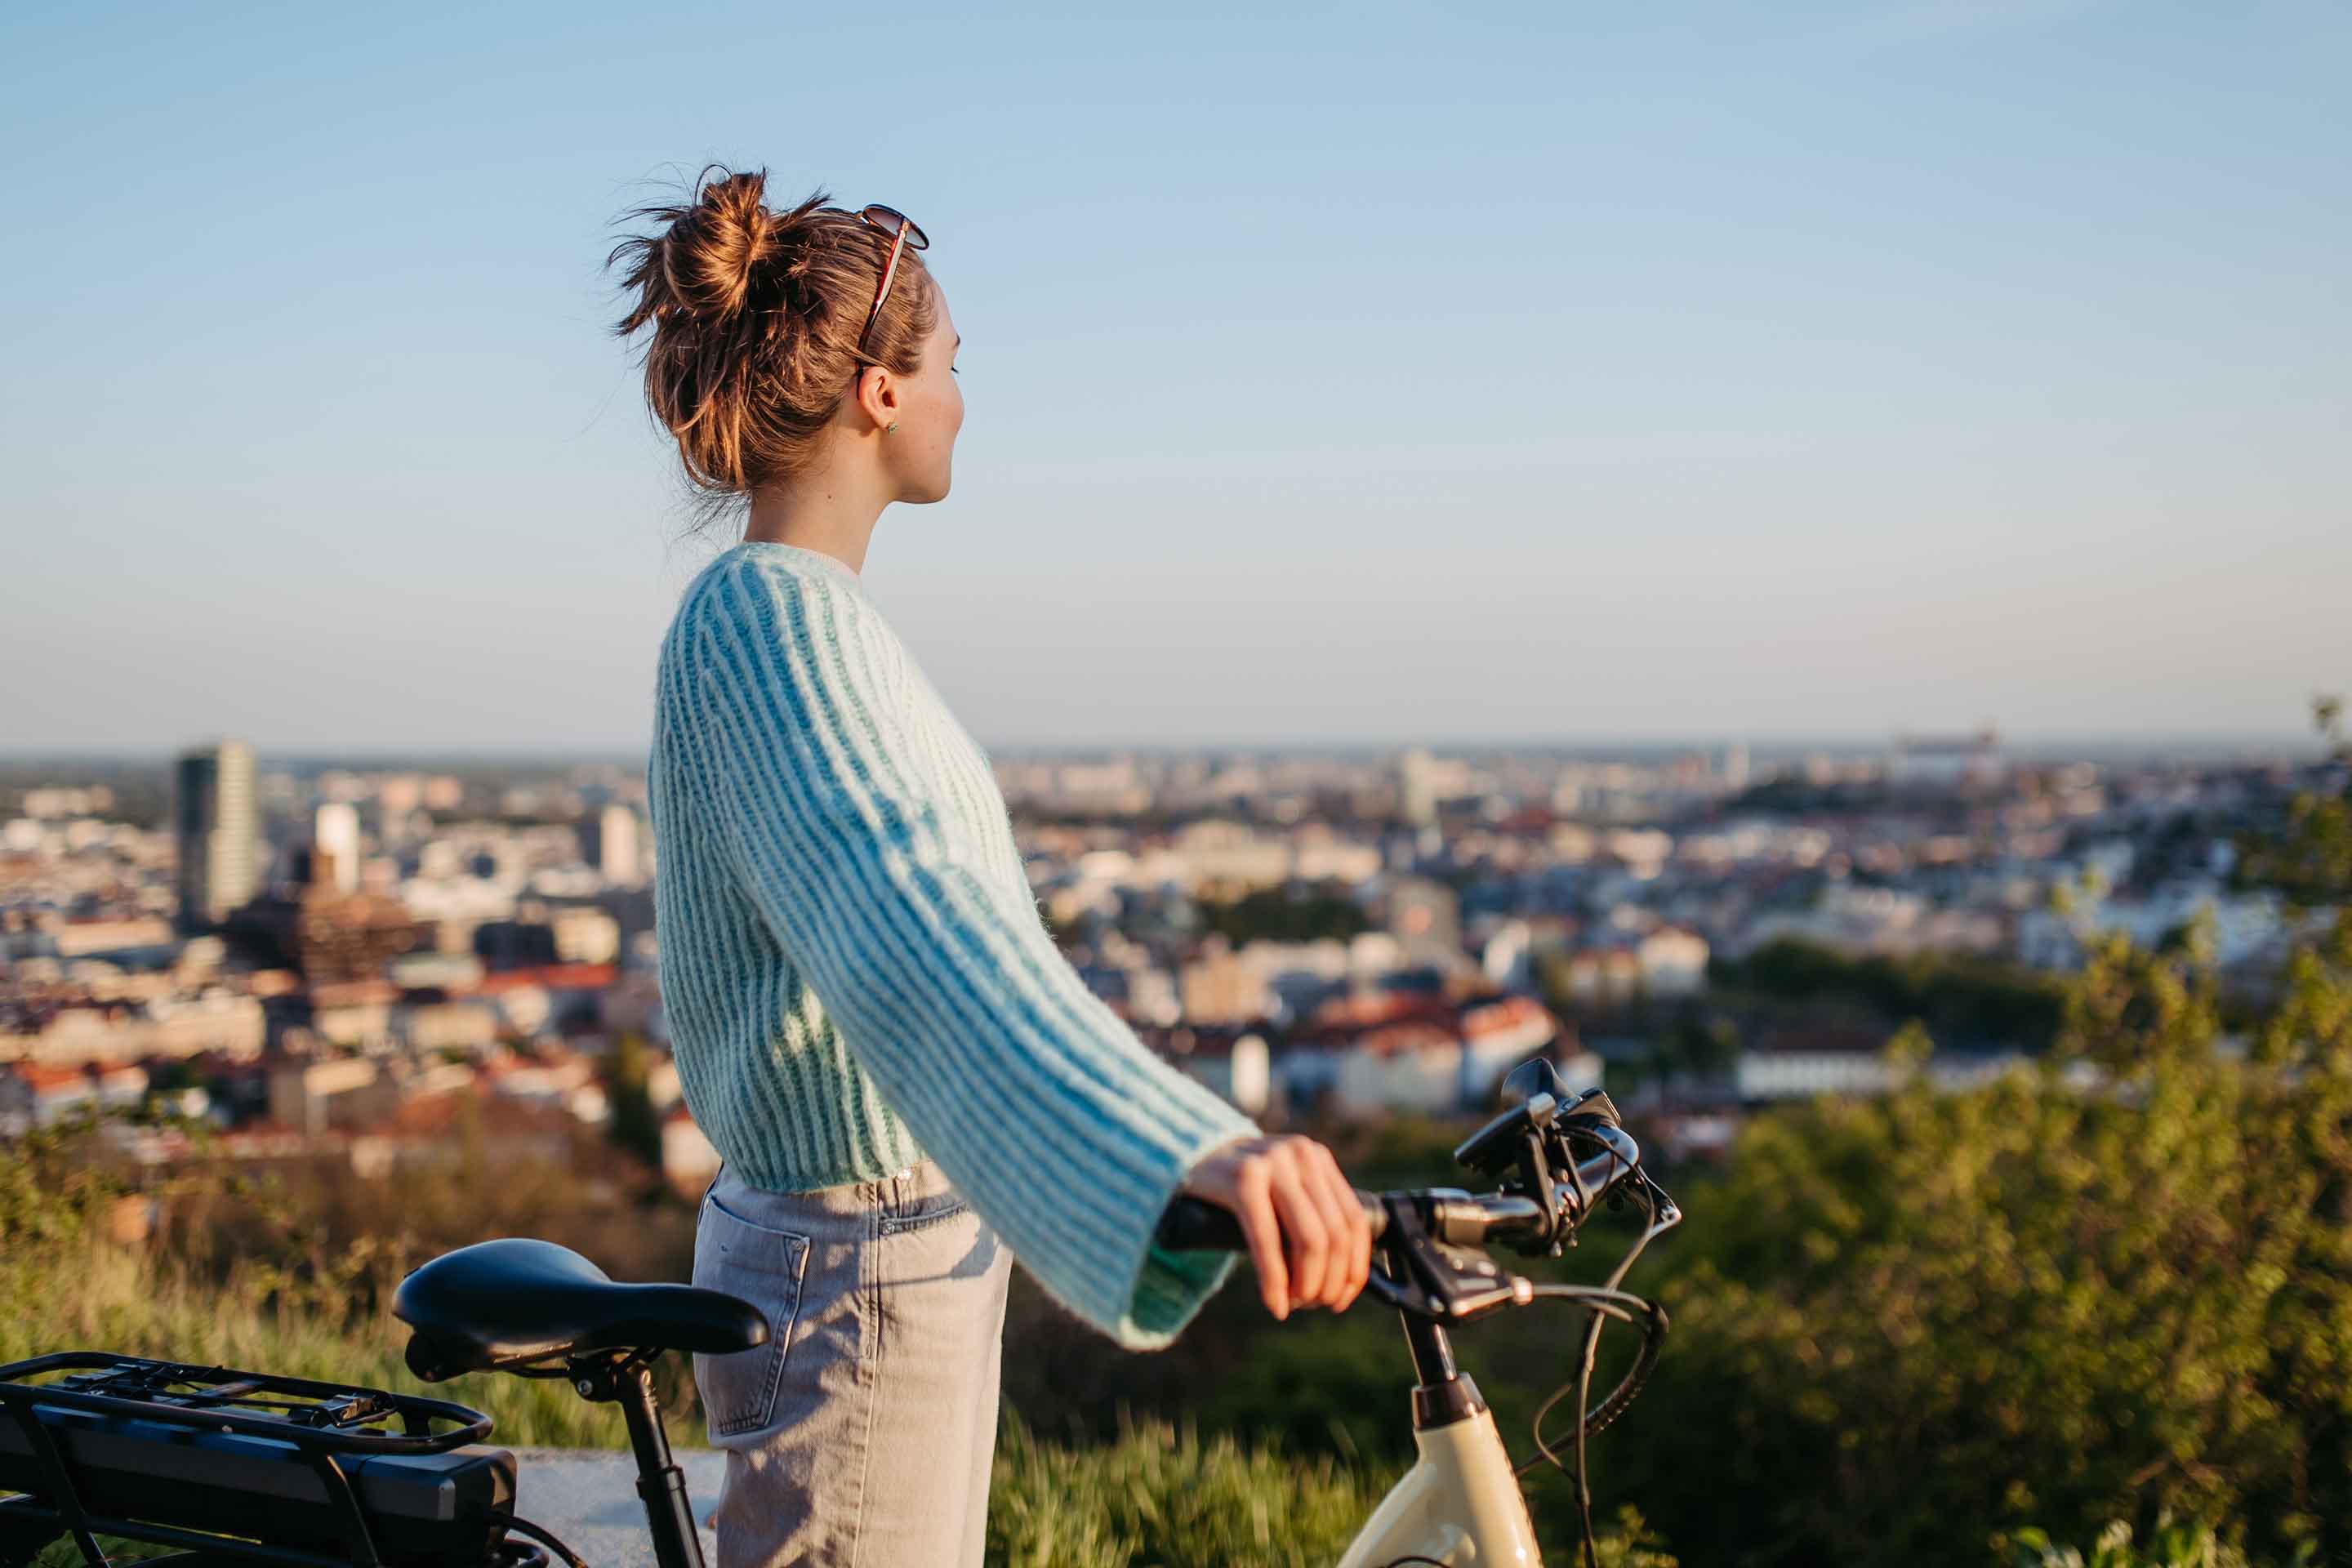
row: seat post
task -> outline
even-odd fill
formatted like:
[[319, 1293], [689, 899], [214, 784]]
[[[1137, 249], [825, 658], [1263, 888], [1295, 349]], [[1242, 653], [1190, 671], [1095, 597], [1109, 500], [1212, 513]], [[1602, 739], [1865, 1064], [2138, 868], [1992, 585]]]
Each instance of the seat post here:
[[615, 1366], [574, 1367], [574, 1388], [586, 1399], [620, 1404], [638, 1472], [637, 1490], [645, 1509], [657, 1568], [706, 1568], [684, 1473], [675, 1462], [654, 1393], [649, 1366], [635, 1357]]

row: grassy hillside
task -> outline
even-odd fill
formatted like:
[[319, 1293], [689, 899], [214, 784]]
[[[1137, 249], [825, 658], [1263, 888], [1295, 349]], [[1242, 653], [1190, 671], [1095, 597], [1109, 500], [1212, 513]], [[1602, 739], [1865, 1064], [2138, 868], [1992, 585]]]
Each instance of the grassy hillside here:
[[[1402, 1398], [1392, 1320], [1281, 1326], [1248, 1338], [1244, 1293], [1228, 1291], [1226, 1331], [1247, 1374], [1224, 1376], [1225, 1394], [1195, 1389], [1212, 1425], [1120, 1413], [1106, 1431], [1073, 1415], [1066, 1441], [1044, 1437], [1007, 1399], [991, 1499], [990, 1562], [1024, 1568], [1308, 1564], [1334, 1561], [1405, 1462], [1390, 1442], [1355, 1444], [1350, 1420], [1393, 1438]], [[108, 1237], [126, 1179], [89, 1155], [89, 1140], [53, 1136], [0, 1151], [0, 1361], [68, 1348], [102, 1349], [423, 1392], [403, 1365], [404, 1331], [382, 1307], [419, 1249], [361, 1237], [332, 1246], [268, 1182], [234, 1194], [238, 1178], [187, 1176], [157, 1199], [178, 1215], [138, 1246]], [[2210, 1524], [2166, 1522], [2142, 1545], [2123, 1526], [2072, 1528], [2079, 1552], [2027, 1530], [1949, 1560], [2062, 1568], [2248, 1568], [2249, 1560]], [[563, 1384], [478, 1374], [429, 1390], [491, 1414], [499, 1443], [616, 1447], [625, 1441], [615, 1410], [579, 1401]], [[1625, 1507], [1605, 1537], [1603, 1560], [1618, 1568], [1672, 1568], [1666, 1542]], [[1531, 1498], [1550, 1562], [1573, 1561], [1573, 1532], [1558, 1477], [1534, 1481]], [[675, 1438], [684, 1446], [705, 1440], [684, 1357], [670, 1357], [661, 1384]], [[508, 1208], [476, 1234], [532, 1230], [530, 1178], [512, 1173], [480, 1202]], [[1528, 1322], [1475, 1366], [1544, 1366], [1538, 1323]], [[1499, 1410], [1516, 1415], [1549, 1379], [1486, 1376]], [[1668, 1387], [1637, 1419], [1703, 1430]], [[1654, 1470], [1638, 1492], [1671, 1502], [1685, 1487]], [[460, 1199], [424, 1182], [410, 1218]], [[1415, 1157], [1402, 1146], [1362, 1151], [1366, 1169]], [[1444, 1140], [1444, 1129], [1386, 1133], [1413, 1144]], [[593, 1207], [573, 1185], [550, 1188], [554, 1201]], [[1127, 1359], [1132, 1367], [1181, 1365], [1153, 1356]], [[43, 1563], [72, 1563], [70, 1550], [52, 1547]], [[248, 1232], [278, 1226], [276, 1244]], [[1525, 1434], [1505, 1422], [1516, 1453]], [[1720, 1401], [1720, 1385], [1690, 1396]]]

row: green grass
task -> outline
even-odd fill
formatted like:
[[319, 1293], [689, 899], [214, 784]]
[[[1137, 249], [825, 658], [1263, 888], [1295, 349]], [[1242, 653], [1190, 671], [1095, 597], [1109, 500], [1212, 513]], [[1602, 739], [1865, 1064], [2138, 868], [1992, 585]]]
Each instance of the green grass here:
[[[1346, 1466], [1327, 1456], [1296, 1458], [1275, 1445], [1252, 1447], [1156, 1420], [1128, 1424], [1111, 1444], [1076, 1448], [1042, 1442], [1009, 1412], [1001, 1430], [991, 1495], [988, 1562], [1004, 1568], [1297, 1568], [1336, 1562], [1399, 1472]], [[1601, 1544], [1606, 1568], [1674, 1568], [1674, 1559], [1662, 1553], [1630, 1509]], [[1571, 1542], [1550, 1542], [1552, 1561], [1570, 1562]]]
[[[1297, 1461], [1273, 1447], [1253, 1447], [1151, 1420], [1132, 1425], [1111, 1444], [1076, 1448], [1039, 1441], [1008, 1408], [1001, 1428], [991, 1493], [988, 1563], [1005, 1568], [1297, 1568], [1336, 1562], [1395, 1475], [1351, 1469], [1327, 1458]], [[1675, 1568], [1630, 1511], [1601, 1542], [1606, 1568]], [[40, 1568], [77, 1568], [82, 1560], [69, 1542], [58, 1542], [35, 1559]], [[128, 1558], [152, 1556], [164, 1549], [101, 1539], [102, 1548]], [[1555, 1545], [1553, 1561], [1570, 1561], [1569, 1544]]]
[[[987, 1560], [993, 1568], [1305, 1568], [1336, 1562], [1395, 1473], [1347, 1467], [1326, 1458], [1295, 1460], [1275, 1446], [1249, 1447], [1152, 1419], [1129, 1425], [1109, 1444], [1075, 1448], [1041, 1441], [1008, 1409], [1001, 1429], [992, 1487]], [[2038, 1531], [2021, 1531], [1993, 1561], [2013, 1568], [2251, 1568], [2245, 1556], [2223, 1543], [2210, 1528], [2167, 1524], [2142, 1544], [2122, 1525], [2112, 1526], [2084, 1551], [2055, 1543]], [[1675, 1563], [1629, 1508], [1600, 1542], [1604, 1568], [1675, 1568]], [[82, 1560], [71, 1544], [59, 1542], [35, 1558], [36, 1568], [78, 1568]], [[155, 1555], [166, 1549], [101, 1539], [101, 1546], [120, 1562]], [[1548, 1542], [1548, 1560], [1561, 1566], [1576, 1563], [1574, 1542]]]
[[[1001, 1426], [991, 1494], [988, 1562], [1003, 1568], [1303, 1568], [1335, 1562], [1402, 1468], [1395, 1463], [1293, 1455], [1278, 1438], [1253, 1444], [1150, 1417], [1124, 1421], [1112, 1439], [1066, 1445], [1040, 1439], [1008, 1405]], [[0, 1362], [71, 1348], [105, 1350], [437, 1394], [490, 1414], [499, 1445], [613, 1447], [626, 1442], [616, 1409], [580, 1401], [564, 1384], [482, 1374], [427, 1387], [405, 1372], [400, 1325], [310, 1300], [267, 1268], [238, 1269], [218, 1285], [139, 1252], [75, 1235], [0, 1251]], [[2245, 1568], [2245, 1562], [2202, 1529], [2163, 1529], [2143, 1547], [2117, 1527], [2082, 1552], [2021, 1531], [2002, 1559], [2016, 1568]], [[1673, 1568], [1675, 1560], [1629, 1508], [1601, 1538], [1607, 1568]], [[681, 1447], [705, 1441], [683, 1355], [667, 1358], [666, 1404]], [[81, 1560], [70, 1543], [59, 1542], [34, 1559], [40, 1568], [71, 1568]], [[132, 1561], [163, 1550], [107, 1541], [109, 1554]], [[1574, 1563], [1574, 1541], [1546, 1540], [1549, 1561]]]
[[[275, 1232], [186, 1200], [177, 1226], [142, 1247], [104, 1240], [115, 1184], [47, 1146], [0, 1149], [0, 1363], [71, 1348], [115, 1352], [436, 1395], [488, 1414], [498, 1445], [612, 1448], [626, 1445], [617, 1410], [579, 1400], [563, 1383], [485, 1374], [425, 1386], [405, 1371], [404, 1330], [385, 1310], [408, 1261], [480, 1234], [538, 1234], [569, 1191], [557, 1184], [534, 1198], [511, 1179], [492, 1189], [509, 1206], [485, 1220], [455, 1184], [419, 1237], [379, 1240], [431, 1208], [410, 1192], [397, 1217], [356, 1210], [323, 1230], [298, 1203]], [[1357, 1443], [1340, 1416], [1350, 1391], [1395, 1410], [1393, 1377], [1366, 1371], [1394, 1360], [1389, 1328], [1366, 1321], [1271, 1331], [1236, 1300], [1195, 1327], [1192, 1361], [1152, 1358], [1118, 1371], [1176, 1373], [1158, 1414], [1083, 1422], [1069, 1386], [1031, 1407], [1007, 1397], [992, 1476], [988, 1560], [1005, 1568], [1250, 1568], [1259, 1564], [1302, 1568], [1335, 1563], [1409, 1459], [1391, 1441]], [[2078, 1548], [2026, 1529], [1952, 1559], [2026, 1568], [2255, 1568], [2210, 1526], [2162, 1523], [2141, 1542], [2095, 1513], [2066, 1524]], [[1630, 1508], [1612, 1519], [1601, 1552], [1609, 1568], [1672, 1568], [1666, 1546]], [[707, 1442], [686, 1356], [672, 1355], [656, 1369], [664, 1412], [681, 1447]], [[1549, 1563], [1577, 1563], [1573, 1525], [1554, 1478], [1532, 1498]], [[1070, 1415], [1070, 1429], [1047, 1441], [1022, 1418], [1023, 1408]], [[1242, 1420], [1213, 1395], [1218, 1386], [1258, 1399]], [[635, 1278], [676, 1278], [675, 1267], [649, 1256], [635, 1259]], [[60, 1542], [35, 1559], [44, 1568], [68, 1568], [79, 1555]], [[1200, 1365], [1251, 1369], [1234, 1379], [1193, 1376]], [[107, 1549], [125, 1562], [156, 1553], [123, 1542]], [[1507, 1366], [1528, 1359], [1504, 1345], [1485, 1346]], [[1675, 1500], [1654, 1479], [1633, 1495]], [[572, 1215], [583, 1227], [612, 1223], [614, 1214]], [[1527, 1395], [1496, 1377], [1497, 1397]], [[1367, 1433], [1395, 1438], [1386, 1417]]]
[[[240, 1267], [216, 1284], [175, 1263], [79, 1233], [0, 1251], [0, 1363], [69, 1349], [99, 1350], [426, 1394], [479, 1409], [494, 1419], [493, 1442], [505, 1446], [625, 1447], [626, 1438], [616, 1407], [583, 1402], [562, 1383], [485, 1373], [425, 1386], [405, 1371], [404, 1328], [389, 1316], [358, 1312], [266, 1266]], [[1326, 1455], [1294, 1457], [1276, 1440], [1253, 1446], [1150, 1418], [1123, 1424], [1114, 1440], [1065, 1446], [1038, 1439], [1008, 1404], [1003, 1412], [992, 1487], [989, 1561], [1011, 1568], [1288, 1568], [1335, 1562], [1400, 1471], [1394, 1465], [1349, 1466]], [[681, 1447], [707, 1441], [683, 1354], [665, 1358], [666, 1412]], [[1630, 1513], [1603, 1548], [1610, 1568], [1673, 1568]], [[58, 1542], [34, 1560], [44, 1568], [68, 1568], [81, 1560], [70, 1542]], [[108, 1552], [136, 1560], [163, 1550], [108, 1541]], [[384, 1281], [372, 1280], [353, 1297], [386, 1300]], [[1567, 1562], [1570, 1542], [1557, 1542], [1554, 1556]]]
[[[451, 1400], [491, 1415], [499, 1442], [570, 1447], [625, 1447], [626, 1436], [617, 1406], [581, 1401], [564, 1384], [481, 1373], [432, 1385], [422, 1384], [405, 1369], [405, 1328], [387, 1315], [346, 1323], [314, 1309], [288, 1304], [279, 1282], [266, 1269], [241, 1270], [217, 1287], [133, 1251], [93, 1242], [29, 1249], [0, 1260], [0, 1363], [66, 1350], [95, 1350], [352, 1384]], [[668, 1368], [666, 1410], [677, 1442], [700, 1445], [706, 1436], [682, 1367]]]

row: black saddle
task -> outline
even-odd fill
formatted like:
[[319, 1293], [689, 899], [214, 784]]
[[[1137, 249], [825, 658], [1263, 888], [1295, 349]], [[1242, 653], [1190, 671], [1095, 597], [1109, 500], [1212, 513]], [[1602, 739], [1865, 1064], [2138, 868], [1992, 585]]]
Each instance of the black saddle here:
[[453, 1250], [410, 1272], [397, 1289], [392, 1311], [415, 1330], [406, 1352], [409, 1370], [425, 1382], [605, 1349], [677, 1350], [725, 1355], [767, 1342], [771, 1326], [759, 1308], [729, 1294], [678, 1284], [618, 1284], [582, 1255], [555, 1244], [530, 1238], [500, 1238]]

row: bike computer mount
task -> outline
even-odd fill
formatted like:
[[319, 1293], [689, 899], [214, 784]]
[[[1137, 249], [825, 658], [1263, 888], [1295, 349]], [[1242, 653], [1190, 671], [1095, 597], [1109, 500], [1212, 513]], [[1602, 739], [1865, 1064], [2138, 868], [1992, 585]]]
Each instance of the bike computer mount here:
[[[1521, 1064], [1504, 1079], [1497, 1093], [1515, 1103], [1454, 1149], [1454, 1159], [1499, 1184], [1502, 1191], [1534, 1199], [1542, 1210], [1542, 1222], [1534, 1228], [1517, 1229], [1502, 1237], [1522, 1254], [1559, 1256], [1590, 1214], [1593, 1202], [1638, 1167], [1639, 1151], [1622, 1131], [1622, 1117], [1606, 1094], [1597, 1086], [1570, 1094], [1548, 1058], [1536, 1058]], [[1605, 1180], [1595, 1184], [1584, 1178], [1584, 1167], [1596, 1159], [1604, 1161]]]
[[1490, 1239], [1504, 1241], [1524, 1255], [1560, 1256], [1603, 1194], [1618, 1203], [1617, 1180], [1638, 1176], [1639, 1150], [1622, 1131], [1615, 1106], [1599, 1088], [1569, 1093], [1547, 1058], [1525, 1061], [1504, 1079], [1497, 1093], [1515, 1103], [1453, 1151], [1455, 1161], [1497, 1184], [1498, 1193], [1484, 1199], [1458, 1187], [1424, 1190], [1409, 1202], [1391, 1198], [1381, 1238], [1390, 1278], [1370, 1287], [1392, 1306], [1441, 1321], [1461, 1322], [1507, 1305], [1524, 1305], [1533, 1298], [1531, 1281], [1500, 1268], [1483, 1248]]

